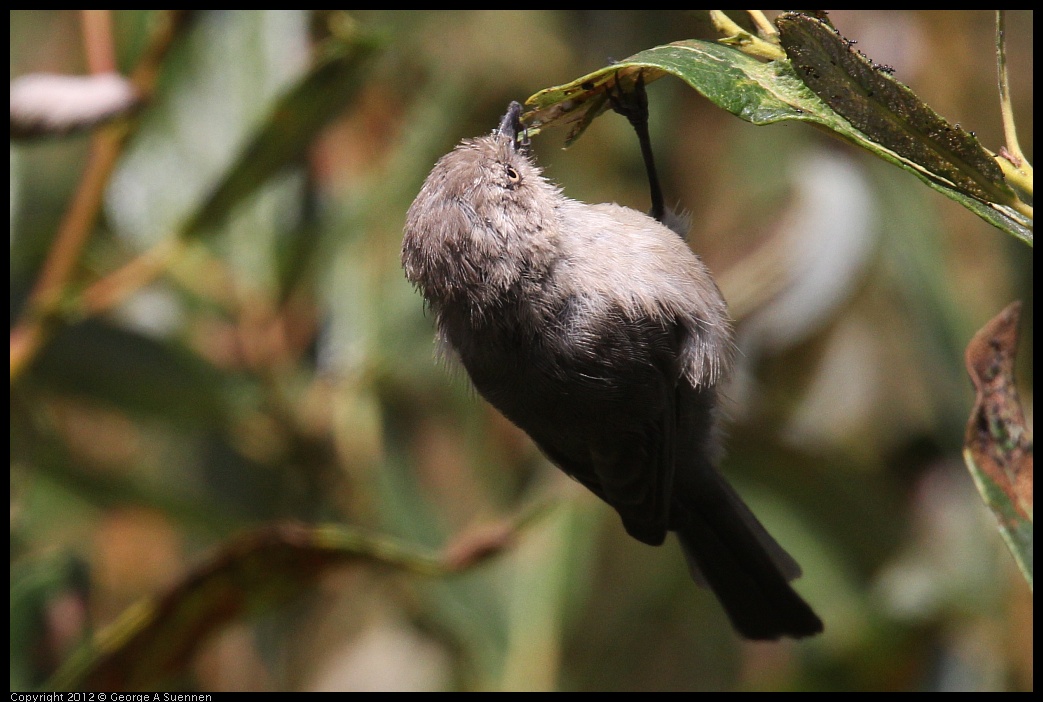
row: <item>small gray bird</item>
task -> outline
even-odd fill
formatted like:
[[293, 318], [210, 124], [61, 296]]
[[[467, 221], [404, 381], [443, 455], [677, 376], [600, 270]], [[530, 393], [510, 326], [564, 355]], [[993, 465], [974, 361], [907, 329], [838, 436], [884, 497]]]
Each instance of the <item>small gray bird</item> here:
[[568, 198], [543, 175], [528, 153], [520, 124], [521, 106], [514, 101], [496, 131], [462, 143], [436, 163], [407, 214], [402, 252], [404, 272], [436, 314], [440, 339], [462, 363], [479, 393], [528, 435], [552, 462], [614, 508], [631, 536], [649, 545], [661, 545], [668, 531], [677, 532], [694, 580], [714, 591], [740, 635], [752, 639], [807, 636], [822, 631], [822, 622], [788, 582], [801, 574], [799, 566], [768, 533], [715, 467], [717, 386], [729, 367], [732, 342], [726, 305], [710, 272], [675, 232], [643, 213], [615, 204], [586, 204]]

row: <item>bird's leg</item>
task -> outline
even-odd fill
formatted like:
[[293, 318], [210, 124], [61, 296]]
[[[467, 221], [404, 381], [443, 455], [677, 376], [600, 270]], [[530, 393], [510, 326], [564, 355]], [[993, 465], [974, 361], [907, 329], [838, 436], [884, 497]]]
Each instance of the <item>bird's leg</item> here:
[[651, 201], [651, 216], [662, 223], [665, 211], [663, 196], [654, 162], [648, 128], [648, 104], [642, 72], [639, 72], [632, 91], [628, 92], [621, 87], [617, 72], [616, 80], [608, 87], [607, 96], [613, 110], [628, 119], [637, 134], [649, 181]]

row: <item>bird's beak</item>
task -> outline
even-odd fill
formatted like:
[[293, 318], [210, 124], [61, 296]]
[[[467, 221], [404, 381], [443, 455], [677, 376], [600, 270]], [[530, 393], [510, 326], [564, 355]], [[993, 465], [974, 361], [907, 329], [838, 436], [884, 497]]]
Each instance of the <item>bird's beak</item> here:
[[506, 114], [502, 118], [497, 131], [498, 134], [509, 137], [513, 147], [524, 146], [524, 130], [521, 124], [520, 119], [523, 109], [522, 105], [516, 101], [512, 101], [508, 107]]

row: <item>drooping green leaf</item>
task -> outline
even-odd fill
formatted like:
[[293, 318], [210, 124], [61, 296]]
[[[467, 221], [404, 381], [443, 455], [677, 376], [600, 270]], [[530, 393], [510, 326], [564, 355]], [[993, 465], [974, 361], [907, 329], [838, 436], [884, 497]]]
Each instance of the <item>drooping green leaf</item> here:
[[618, 83], [623, 90], [630, 90], [640, 72], [648, 84], [668, 74], [676, 75], [720, 107], [753, 124], [764, 125], [788, 119], [822, 121], [828, 114], [813, 114], [820, 101], [793, 76], [779, 73], [775, 64], [762, 62], [727, 46], [699, 40], [686, 40], [649, 49], [563, 85], [545, 89], [528, 98], [526, 105], [532, 109], [522, 119], [534, 134], [546, 126], [560, 122], [573, 125], [568, 138], [570, 143], [577, 138], [591, 121], [608, 107], [607, 91]]
[[[615, 89], [630, 90], [641, 73], [646, 84], [669, 74], [678, 77], [720, 107], [748, 122], [763, 125], [789, 120], [808, 122], [825, 129], [912, 173], [930, 187], [957, 201], [995, 226], [1030, 244], [1033, 240], [1031, 217], [1011, 206], [1007, 188], [1001, 201], [985, 201], [979, 195], [985, 191], [982, 185], [973, 193], [864, 133], [813, 92], [797, 73], [789, 60], [763, 62], [728, 46], [697, 40], [686, 40], [646, 50], [563, 85], [545, 89], [529, 97], [525, 104], [531, 109], [521, 118], [533, 135], [549, 125], [569, 126], [567, 143], [574, 141], [598, 115], [608, 108], [607, 92]], [[980, 176], [987, 183], [992, 182], [991, 175]], [[991, 189], [1002, 190], [1001, 186], [993, 184]]]

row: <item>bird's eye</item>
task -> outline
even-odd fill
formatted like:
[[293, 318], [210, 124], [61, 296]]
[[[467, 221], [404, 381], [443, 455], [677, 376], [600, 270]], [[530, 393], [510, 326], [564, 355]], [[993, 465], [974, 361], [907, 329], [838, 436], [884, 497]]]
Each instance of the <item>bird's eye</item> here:
[[521, 176], [515, 168], [507, 164], [505, 171], [507, 177], [511, 184], [516, 184], [521, 181]]

